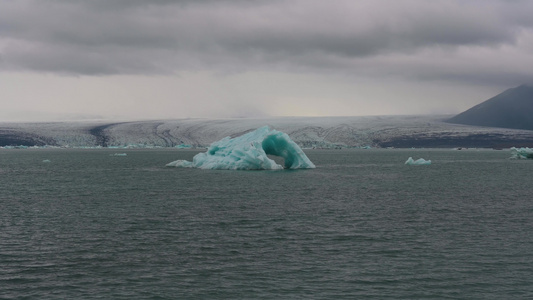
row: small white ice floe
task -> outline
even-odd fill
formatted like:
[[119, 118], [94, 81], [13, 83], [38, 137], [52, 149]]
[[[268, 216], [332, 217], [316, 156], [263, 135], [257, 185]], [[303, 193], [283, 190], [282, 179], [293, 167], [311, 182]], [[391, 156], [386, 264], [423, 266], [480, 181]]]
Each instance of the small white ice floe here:
[[48, 159], [45, 159], [41, 162], [45, 163], [49, 163], [52, 162]]
[[111, 155], [109, 156], [127, 156], [127, 154], [125, 153], [115, 153]]
[[426, 160], [422, 158], [415, 160], [414, 161], [412, 157], [409, 157], [405, 163], [407, 165], [429, 165], [431, 164], [431, 160]]

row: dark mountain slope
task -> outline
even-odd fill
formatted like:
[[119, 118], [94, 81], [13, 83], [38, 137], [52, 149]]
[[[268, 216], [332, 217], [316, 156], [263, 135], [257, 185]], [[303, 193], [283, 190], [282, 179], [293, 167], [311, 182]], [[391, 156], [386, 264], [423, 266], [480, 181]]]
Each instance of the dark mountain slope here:
[[482, 126], [507, 128], [533, 130], [533, 86], [524, 85], [506, 90], [502, 93], [451, 118], [447, 122], [451, 123]]

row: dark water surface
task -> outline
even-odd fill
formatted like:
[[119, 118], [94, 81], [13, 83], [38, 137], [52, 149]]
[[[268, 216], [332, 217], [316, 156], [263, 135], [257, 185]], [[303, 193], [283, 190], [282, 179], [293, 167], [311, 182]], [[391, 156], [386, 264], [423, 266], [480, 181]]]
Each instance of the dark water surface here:
[[[165, 168], [164, 164], [177, 159], [191, 159], [196, 152], [171, 150], [120, 150], [128, 156], [110, 156], [115, 150], [0, 150], [0, 299], [401, 299], [533, 299], [533, 161], [508, 160], [509, 151], [395, 150], [315, 150], [306, 152], [318, 169], [289, 171], [217, 171]], [[407, 166], [403, 164], [409, 156], [433, 160], [431, 166]]]

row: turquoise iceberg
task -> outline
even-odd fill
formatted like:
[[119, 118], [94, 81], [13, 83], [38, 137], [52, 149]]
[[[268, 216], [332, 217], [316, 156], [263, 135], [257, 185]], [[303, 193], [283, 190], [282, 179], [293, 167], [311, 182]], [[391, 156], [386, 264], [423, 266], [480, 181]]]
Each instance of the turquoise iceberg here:
[[414, 161], [412, 157], [409, 157], [405, 163], [407, 165], [429, 165], [431, 164], [431, 160], [426, 160], [422, 158], [415, 160]]
[[513, 147], [510, 149], [512, 156], [509, 158], [514, 159], [533, 159], [533, 148], [524, 147], [522, 148], [517, 148]]
[[[271, 129], [267, 125], [256, 130], [235, 138], [226, 137], [219, 141], [212, 143], [206, 152], [195, 155], [192, 162], [181, 160], [174, 161], [166, 165], [170, 167], [187, 167], [205, 169], [246, 170], [261, 170], [298, 169], [315, 168], [315, 166], [308, 158], [299, 146], [285, 133]], [[271, 159], [266, 155], [271, 155], [280, 157], [284, 159], [283, 166]]]

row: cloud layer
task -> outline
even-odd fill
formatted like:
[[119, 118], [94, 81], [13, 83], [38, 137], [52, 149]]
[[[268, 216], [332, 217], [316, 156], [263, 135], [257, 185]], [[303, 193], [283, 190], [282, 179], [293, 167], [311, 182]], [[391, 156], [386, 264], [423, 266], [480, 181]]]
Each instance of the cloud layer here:
[[527, 81], [533, 82], [533, 17], [533, 2], [504, 0], [440, 1], [405, 0], [399, 1], [370, 0], [364, 1], [339, 0], [327, 1], [302, 0], [286, 1], [260, 1], [226, 0], [222, 1], [110, 0], [76, 1], [68, 0], [22, 0], [0, 2], [0, 66], [3, 71], [32, 71], [79, 75], [154, 74], [178, 74], [185, 71], [244, 72], [248, 71], [319, 72], [365, 76], [395, 76], [420, 79], [470, 81], [483, 84], [517, 84]]
[[238, 117], [273, 115], [340, 115], [454, 113], [464, 110], [508, 88], [533, 81], [533, 1], [519, 0], [279, 0], [0, 0], [0, 120], [35, 120], [47, 114], [54, 120], [59, 113], [69, 116], [100, 116], [114, 118]]

